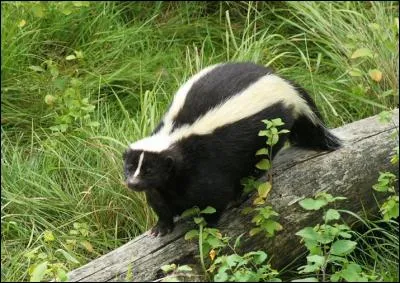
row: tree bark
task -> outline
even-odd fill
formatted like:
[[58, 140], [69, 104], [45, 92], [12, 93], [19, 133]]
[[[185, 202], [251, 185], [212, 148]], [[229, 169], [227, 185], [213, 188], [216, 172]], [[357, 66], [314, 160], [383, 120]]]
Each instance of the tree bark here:
[[[361, 120], [333, 130], [344, 142], [344, 147], [332, 152], [319, 152], [292, 147], [282, 150], [276, 157], [273, 163], [273, 187], [266, 204], [271, 206], [280, 214], [278, 221], [284, 228], [270, 239], [260, 235], [250, 237], [247, 232], [254, 227], [251, 221], [252, 215], [243, 215], [240, 210], [251, 205], [253, 198], [248, 199], [239, 206], [224, 212], [217, 227], [222, 233], [232, 237], [245, 233], [241, 241], [243, 252], [262, 249], [268, 253], [272, 267], [278, 270], [292, 261], [304, 251], [303, 245], [299, 243], [299, 237], [294, 234], [306, 226], [312, 226], [322, 222], [321, 212], [304, 211], [297, 203], [302, 198], [314, 196], [316, 192], [324, 191], [336, 196], [344, 196], [348, 199], [337, 203], [341, 208], [357, 213], [377, 213], [379, 209], [376, 201], [387, 195], [373, 192], [372, 187], [376, 182], [381, 171], [392, 171], [398, 176], [398, 167], [390, 163], [393, 148], [398, 145], [398, 137], [399, 113], [397, 109], [392, 112], [392, 122], [382, 124], [376, 116]], [[152, 238], [148, 231], [113, 251], [69, 273], [69, 281], [133, 281], [151, 281], [161, 277], [160, 267], [166, 264], [191, 264], [198, 267], [198, 252], [197, 241], [184, 241], [184, 235], [192, 226], [188, 223], [179, 221], [173, 232], [163, 237]], [[200, 276], [201, 272], [193, 272], [188, 280], [193, 281], [205, 280]]]

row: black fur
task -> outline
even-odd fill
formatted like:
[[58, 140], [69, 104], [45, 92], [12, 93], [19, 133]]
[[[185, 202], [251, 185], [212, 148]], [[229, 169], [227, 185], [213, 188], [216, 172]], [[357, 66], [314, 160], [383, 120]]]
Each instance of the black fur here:
[[[256, 164], [263, 156], [255, 156], [256, 151], [265, 146], [265, 137], [259, 137], [258, 132], [266, 127], [260, 120], [266, 119], [281, 118], [285, 124], [282, 128], [289, 129], [291, 133], [281, 135], [278, 144], [274, 146], [273, 155], [274, 157], [288, 139], [298, 146], [329, 150], [335, 149], [340, 146], [339, 140], [333, 135], [319, 122], [316, 126], [305, 116], [301, 116], [295, 119], [291, 111], [281, 103], [277, 103], [243, 120], [217, 128], [213, 133], [206, 135], [194, 135], [176, 142], [172, 147], [165, 151], [158, 153], [145, 152], [139, 183], [132, 184], [127, 183], [130, 188], [140, 191], [145, 191], [149, 203], [159, 217], [158, 223], [152, 230], [153, 235], [163, 235], [173, 229], [173, 216], [181, 214], [185, 210], [194, 206], [202, 208], [209, 206], [216, 208], [217, 212], [216, 217], [225, 209], [229, 202], [237, 198], [241, 192], [240, 180], [253, 172]], [[210, 109], [244, 89], [264, 75], [272, 73], [270, 69], [250, 63], [234, 63], [220, 66], [213, 70], [193, 85], [187, 96], [185, 103], [175, 120], [175, 127], [192, 123]], [[142, 151], [129, 149], [124, 154], [126, 176], [132, 176], [137, 166], [138, 160]], [[304, 90], [293, 84], [319, 118], [320, 116], [314, 103]], [[157, 127], [154, 133], [161, 128], [162, 124]]]

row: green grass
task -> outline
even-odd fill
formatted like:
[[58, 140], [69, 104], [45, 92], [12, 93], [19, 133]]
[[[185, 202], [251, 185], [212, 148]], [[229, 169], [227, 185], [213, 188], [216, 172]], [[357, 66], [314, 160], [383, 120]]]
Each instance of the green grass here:
[[[179, 86], [191, 75], [207, 65], [229, 60], [242, 61], [247, 60], [270, 66], [283, 75], [300, 83], [314, 98], [327, 124], [333, 128], [398, 106], [398, 4], [394, 2], [281, 2], [277, 3], [217, 2], [106, 2], [92, 3], [88, 6], [75, 6], [71, 3], [34, 3], [2, 2], [2, 59], [1, 63], [2, 121], [2, 281], [29, 280], [28, 269], [30, 262], [24, 254], [41, 245], [49, 254], [52, 250], [42, 237], [44, 230], [52, 230], [56, 239], [51, 245], [52, 249], [65, 248], [67, 239], [87, 240], [92, 244], [94, 252], [77, 246], [70, 251], [82, 264], [117, 247], [148, 229], [154, 224], [155, 219], [142, 194], [128, 192], [122, 184], [122, 165], [121, 154], [127, 144], [147, 135], [157, 124]], [[45, 103], [46, 94], [58, 98], [64, 97], [73, 77], [80, 82], [73, 97], [77, 101], [87, 98], [96, 108], [89, 113], [90, 121], [99, 122], [99, 127], [90, 126], [83, 114], [77, 114], [77, 120], [70, 123], [67, 132], [53, 133], [50, 127], [60, 124], [60, 116], [71, 112], [72, 106], [60, 103], [52, 106]], [[85, 223], [89, 226], [90, 237], [69, 234], [74, 222]], [[359, 48], [368, 48], [373, 56], [351, 59], [352, 54]], [[373, 81], [367, 73], [372, 69], [379, 69], [383, 74], [381, 82]], [[81, 51], [84, 59], [66, 60], [75, 51]], [[44, 71], [35, 71], [29, 66], [41, 66]], [[356, 69], [359, 75], [353, 77], [349, 72]], [[376, 262], [385, 260], [377, 255]]]

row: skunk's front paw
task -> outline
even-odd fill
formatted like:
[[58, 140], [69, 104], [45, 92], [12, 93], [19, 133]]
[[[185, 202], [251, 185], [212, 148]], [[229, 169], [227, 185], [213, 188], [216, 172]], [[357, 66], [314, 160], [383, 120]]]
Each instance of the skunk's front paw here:
[[156, 225], [151, 229], [150, 234], [151, 235], [155, 237], [159, 235], [161, 236], [165, 235], [169, 233], [173, 230], [173, 223], [167, 223], [158, 221]]

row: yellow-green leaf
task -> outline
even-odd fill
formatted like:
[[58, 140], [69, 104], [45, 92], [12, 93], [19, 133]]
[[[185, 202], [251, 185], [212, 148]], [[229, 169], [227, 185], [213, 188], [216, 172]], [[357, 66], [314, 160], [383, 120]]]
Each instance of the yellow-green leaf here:
[[363, 75], [361, 70], [357, 68], [354, 68], [350, 70], [349, 73], [351, 76], [355, 77], [359, 77]]
[[258, 186], [258, 191], [259, 197], [260, 197], [265, 199], [269, 193], [272, 187], [270, 182], [266, 182], [261, 184]]
[[45, 103], [48, 105], [53, 105], [55, 101], [55, 97], [51, 95], [46, 95], [44, 101], [45, 99]]
[[18, 23], [18, 27], [22, 28], [23, 27], [26, 25], [26, 21], [24, 19], [22, 20]]
[[264, 204], [265, 202], [265, 200], [263, 198], [259, 197], [258, 197], [254, 199], [253, 204], [256, 205]]
[[257, 151], [255, 155], [268, 155], [268, 149], [266, 148], [261, 148], [261, 149]]
[[52, 231], [48, 230], [45, 230], [44, 233], [44, 241], [49, 242], [54, 241], [55, 239], [54, 235], [53, 235]]
[[266, 170], [270, 169], [271, 165], [269, 161], [270, 160], [264, 159], [261, 160], [261, 161], [256, 164], [256, 166], [257, 168], [262, 170]]
[[38, 5], [34, 5], [32, 8], [33, 13], [36, 17], [41, 18], [44, 16], [44, 11], [42, 6]]
[[380, 82], [382, 78], [382, 72], [380, 70], [376, 69], [372, 69], [371, 71], [370, 69], [368, 73], [372, 80], [377, 81], [375, 82]]
[[361, 57], [368, 57], [373, 58], [373, 55], [370, 49], [366, 48], [361, 48], [359, 49], [358, 49], [352, 54], [351, 59], [353, 59]]
[[69, 55], [64, 59], [69, 60], [75, 60], [76, 58], [76, 56], [74, 55]]
[[47, 266], [48, 262], [46, 261], [43, 262], [37, 265], [33, 268], [30, 280], [30, 282], [38, 282], [42, 281], [43, 277], [44, 277], [47, 270]]
[[74, 51], [75, 54], [77, 58], [82, 59], [83, 57], [83, 52], [81, 51]]
[[92, 244], [86, 240], [81, 242], [80, 242], [83, 247], [89, 252], [92, 253], [94, 250]]

